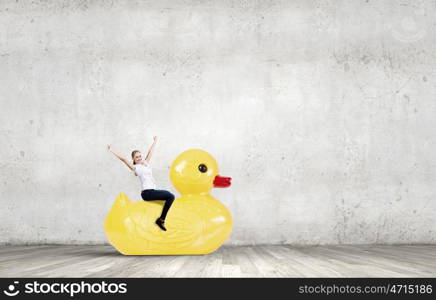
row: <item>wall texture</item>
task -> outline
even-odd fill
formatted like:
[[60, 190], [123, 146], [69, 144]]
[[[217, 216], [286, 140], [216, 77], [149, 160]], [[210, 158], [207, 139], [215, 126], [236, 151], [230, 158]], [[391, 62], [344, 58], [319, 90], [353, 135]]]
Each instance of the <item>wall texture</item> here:
[[0, 1], [0, 155], [1, 159], [0, 190], [0, 243], [106, 243], [103, 227], [104, 218], [118, 192], [125, 192], [131, 199], [140, 201], [138, 179], [105, 149], [108, 143], [127, 157], [133, 149], [148, 150], [154, 134], [161, 137], [153, 161], [154, 171], [159, 187], [174, 190], [169, 183], [168, 170], [173, 159], [186, 148], [204, 148], [216, 157], [222, 174], [233, 177], [232, 188], [212, 191], [229, 208], [234, 216], [234, 230], [228, 244], [436, 243], [436, 1], [306, 1]]

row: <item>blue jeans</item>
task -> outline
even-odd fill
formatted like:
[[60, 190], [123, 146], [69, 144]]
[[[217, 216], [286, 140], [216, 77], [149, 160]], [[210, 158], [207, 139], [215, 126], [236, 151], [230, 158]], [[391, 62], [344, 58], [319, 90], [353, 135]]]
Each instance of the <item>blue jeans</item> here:
[[142, 191], [141, 194], [142, 199], [146, 201], [161, 200], [165, 200], [165, 203], [163, 207], [162, 213], [160, 217], [161, 219], [165, 220], [167, 214], [175, 198], [175, 196], [171, 193], [169, 191], [163, 190], [148, 189]]

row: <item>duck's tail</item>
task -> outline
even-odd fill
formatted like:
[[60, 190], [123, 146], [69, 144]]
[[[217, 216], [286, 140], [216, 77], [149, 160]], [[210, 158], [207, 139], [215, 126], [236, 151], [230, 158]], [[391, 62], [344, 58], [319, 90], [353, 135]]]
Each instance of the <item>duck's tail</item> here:
[[128, 198], [126, 194], [122, 192], [118, 194], [114, 203], [113, 204], [112, 209], [122, 209], [126, 207], [132, 203]]
[[122, 245], [126, 243], [126, 239], [128, 236], [128, 228], [125, 226], [130, 224], [125, 222], [124, 221], [129, 212], [129, 207], [132, 202], [128, 198], [125, 193], [119, 193], [116, 198], [111, 208], [106, 216], [105, 220], [104, 229], [109, 242], [116, 248], [123, 253], [124, 249]]

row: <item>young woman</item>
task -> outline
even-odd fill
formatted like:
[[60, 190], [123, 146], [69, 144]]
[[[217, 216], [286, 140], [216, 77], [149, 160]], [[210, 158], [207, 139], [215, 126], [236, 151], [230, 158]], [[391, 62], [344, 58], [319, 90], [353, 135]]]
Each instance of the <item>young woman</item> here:
[[142, 199], [146, 201], [161, 200], [165, 200], [165, 202], [161, 215], [155, 222], [162, 230], [166, 231], [164, 224], [166, 216], [175, 198], [173, 194], [168, 191], [164, 190], [157, 190], [150, 165], [150, 160], [152, 156], [158, 139], [156, 135], [153, 138], [153, 143], [146, 156], [144, 160], [141, 153], [139, 150], [134, 150], [131, 155], [133, 162], [131, 163], [125, 158], [117, 154], [112, 150], [111, 145], [108, 145], [108, 150], [112, 153], [123, 162], [139, 177], [141, 185], [141, 195]]

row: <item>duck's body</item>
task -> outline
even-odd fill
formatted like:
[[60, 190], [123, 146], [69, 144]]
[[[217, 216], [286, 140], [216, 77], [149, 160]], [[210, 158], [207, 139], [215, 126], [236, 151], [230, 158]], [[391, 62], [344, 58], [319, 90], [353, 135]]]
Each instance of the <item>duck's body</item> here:
[[[125, 255], [185, 255], [208, 254], [219, 248], [229, 236], [232, 230], [232, 217], [228, 209], [219, 201], [208, 193], [212, 185], [207, 182], [206, 189], [199, 188], [205, 183], [204, 178], [207, 174], [198, 176], [194, 173], [187, 174], [184, 169], [192, 170], [186, 162], [186, 157], [197, 160], [199, 155], [207, 152], [200, 150], [188, 150], [181, 154], [174, 162], [172, 167], [171, 180], [178, 190], [182, 192], [182, 196], [175, 200], [166, 218], [166, 225], [167, 231], [163, 231], [153, 223], [162, 211], [163, 201], [146, 201], [131, 202], [123, 192], [118, 195], [106, 218], [105, 225], [105, 231], [109, 241], [118, 251]], [[210, 157], [204, 157], [199, 159], [209, 165], [211, 169], [216, 168], [208, 176], [216, 177], [217, 167], [210, 161]], [[194, 165], [199, 163], [195, 160]], [[188, 194], [189, 190], [194, 192]]]
[[163, 201], [147, 202], [143, 201], [131, 202], [124, 193], [120, 193], [106, 218], [105, 229], [110, 243], [121, 253], [127, 255], [168, 255], [207, 254], [213, 252], [222, 245], [232, 231], [232, 218], [228, 209], [211, 195], [200, 195], [184, 196], [177, 198], [166, 220], [167, 232], [163, 231], [154, 225], [154, 221], [159, 215], [162, 209]]

